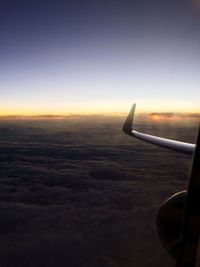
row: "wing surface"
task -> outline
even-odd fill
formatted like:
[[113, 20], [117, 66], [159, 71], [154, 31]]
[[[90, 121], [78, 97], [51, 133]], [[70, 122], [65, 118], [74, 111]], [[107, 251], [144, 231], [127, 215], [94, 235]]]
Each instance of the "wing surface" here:
[[124, 133], [131, 136], [147, 142], [150, 143], [154, 144], [158, 146], [178, 151], [185, 154], [193, 154], [193, 153], [195, 149], [196, 145], [194, 144], [183, 142], [178, 141], [160, 137], [147, 134], [137, 131], [136, 132], [133, 128], [133, 121], [136, 105], [137, 104], [134, 104], [131, 109], [129, 113], [123, 126], [123, 129]]

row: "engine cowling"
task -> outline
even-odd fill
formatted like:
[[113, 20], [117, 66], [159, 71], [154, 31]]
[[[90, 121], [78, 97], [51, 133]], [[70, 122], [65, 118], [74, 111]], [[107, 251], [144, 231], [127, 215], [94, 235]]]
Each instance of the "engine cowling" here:
[[181, 229], [183, 221], [184, 212], [184, 208], [186, 197], [187, 192], [186, 191], [182, 191], [182, 192], [177, 193], [172, 196], [165, 201], [160, 208], [157, 214], [156, 221], [157, 227], [157, 231], [161, 242], [163, 246], [168, 252], [172, 257], [176, 259], [182, 244], [182, 241], [180, 233], [181, 233]]

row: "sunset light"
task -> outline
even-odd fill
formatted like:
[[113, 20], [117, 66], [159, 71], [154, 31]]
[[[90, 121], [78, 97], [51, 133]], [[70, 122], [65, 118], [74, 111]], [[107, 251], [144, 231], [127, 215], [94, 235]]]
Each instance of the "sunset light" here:
[[[21, 103], [22, 102], [16, 103], [12, 102], [7, 104], [3, 103], [0, 108], [0, 116], [15, 115], [24, 115], [22, 116], [31, 115], [61, 115], [78, 114], [82, 115], [87, 114], [126, 114], [131, 105], [135, 102], [137, 103], [139, 113], [151, 113], [155, 112], [176, 113], [200, 113], [199, 104], [197, 101], [193, 101], [159, 100], [154, 100], [136, 99], [123, 101], [110, 100], [98, 101], [94, 100], [92, 101], [68, 102], [64, 99], [60, 99], [60, 101], [56, 100], [51, 102], [45, 101], [40, 100]], [[155, 120], [161, 120], [163, 117], [156, 115], [152, 118]]]
[[193, 5], [180, 5], [176, 15], [170, 4], [159, 2], [158, 7], [163, 5], [163, 16], [157, 16], [157, 11], [148, 5], [144, 7], [137, 1], [133, 1], [127, 10], [128, 3], [118, 2], [114, 4], [115, 9], [110, 5], [100, 1], [92, 7], [87, 4], [83, 10], [81, 6], [68, 5], [63, 2], [56, 12], [52, 5], [44, 5], [43, 2], [37, 1], [35, 10], [41, 10], [41, 14], [49, 14], [45, 19], [38, 16], [27, 7], [25, 15], [22, 7], [10, 17], [9, 6], [5, 5], [5, 10], [2, 9], [1, 22], [2, 26], [0, 48], [0, 93], [0, 115], [19, 114], [35, 114], [102, 113], [126, 112], [134, 101], [139, 104], [139, 112], [200, 112], [200, 77], [199, 73], [200, 63], [199, 43], [200, 37], [197, 27], [200, 16], [193, 9]]
[[[13, 0], [1, 0], [0, 11], [0, 216], [0, 267], [152, 267], [159, 266], [163, 267], [182, 266], [197, 266], [187, 262], [190, 256], [194, 262], [199, 247], [200, 211], [200, 185], [196, 179], [200, 177], [200, 135], [198, 136], [200, 117], [200, 0]], [[194, 195], [191, 189], [191, 184], [194, 189]]]

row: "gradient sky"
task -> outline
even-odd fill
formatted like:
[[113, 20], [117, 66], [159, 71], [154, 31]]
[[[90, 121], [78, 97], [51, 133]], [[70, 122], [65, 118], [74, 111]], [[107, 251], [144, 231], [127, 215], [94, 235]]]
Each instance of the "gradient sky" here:
[[102, 112], [126, 112], [134, 100], [139, 102], [141, 110], [162, 111], [185, 111], [200, 112], [200, 2], [196, 0], [89, 0], [75, 1], [45, 0], [2, 0], [0, 6], [0, 114], [46, 114]]

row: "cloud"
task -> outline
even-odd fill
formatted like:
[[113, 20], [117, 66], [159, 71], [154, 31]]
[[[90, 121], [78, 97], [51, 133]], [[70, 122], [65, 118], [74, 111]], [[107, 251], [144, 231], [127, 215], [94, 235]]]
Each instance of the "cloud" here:
[[187, 124], [188, 122], [193, 123], [195, 123], [199, 121], [200, 119], [200, 113], [169, 113], [157, 112], [155, 113], [150, 113], [149, 116], [150, 120], [152, 121], [167, 122], [174, 121]]
[[[139, 267], [160, 265], [168, 267], [173, 264], [171, 260], [161, 247], [156, 234], [155, 223], [155, 216], [158, 208], [165, 199], [174, 193], [185, 188], [187, 184], [190, 161], [184, 156], [177, 157], [177, 153], [172, 153], [132, 139], [122, 134], [121, 129], [121, 119], [107, 119], [103, 117], [94, 122], [89, 119], [82, 121], [73, 120], [62, 123], [49, 122], [48, 127], [38, 122], [21, 124], [21, 121], [14, 124], [4, 125], [11, 133], [10, 137], [3, 135], [5, 128], [0, 128], [0, 167], [1, 171], [0, 180], [0, 266], [6, 266], [47, 267], [63, 266], [100, 267], [135, 266]], [[187, 128], [175, 126], [170, 130], [172, 137], [177, 136], [181, 139], [187, 137], [191, 141], [195, 139], [194, 127]], [[148, 125], [139, 125], [141, 130], [147, 130], [154, 134], [159, 129]], [[165, 126], [161, 126], [163, 133], [169, 133]]]

